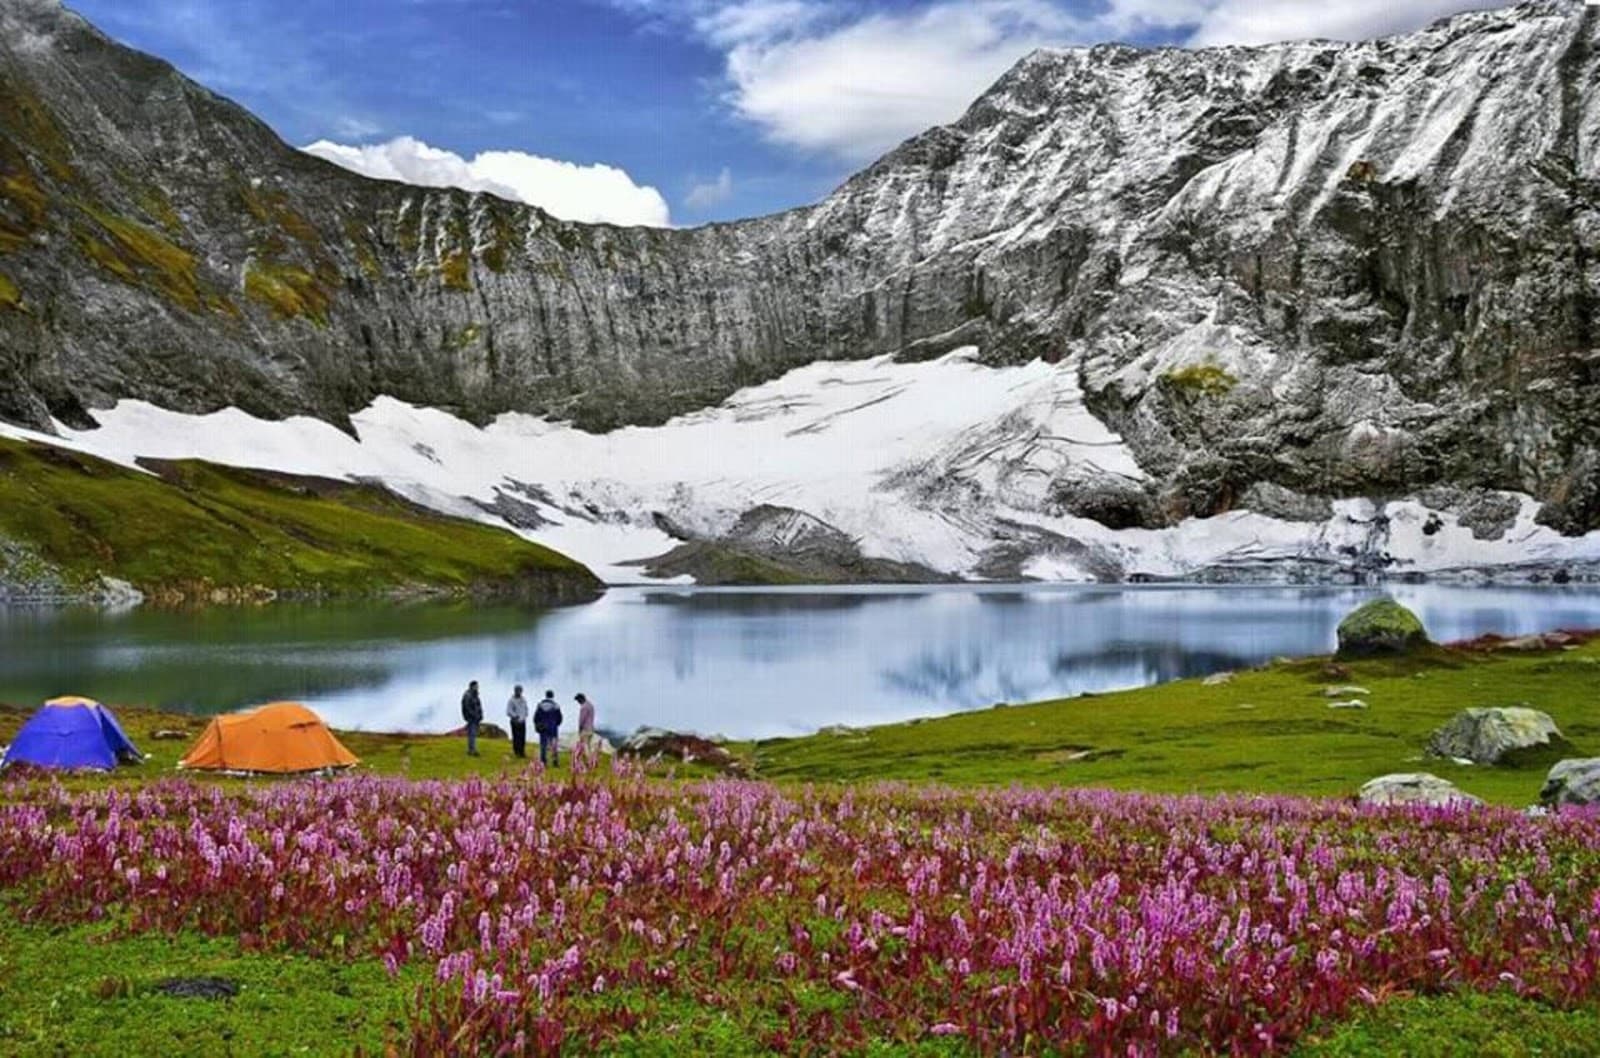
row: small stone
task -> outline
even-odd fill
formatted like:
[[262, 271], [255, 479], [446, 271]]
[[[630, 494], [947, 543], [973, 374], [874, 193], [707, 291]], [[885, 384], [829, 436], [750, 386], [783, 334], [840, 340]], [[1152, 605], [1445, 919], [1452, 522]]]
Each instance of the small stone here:
[[1363, 785], [1357, 795], [1357, 800], [1364, 804], [1379, 805], [1418, 805], [1433, 806], [1482, 804], [1481, 800], [1461, 790], [1452, 783], [1429, 773], [1395, 773], [1374, 778]]
[[1224, 685], [1232, 682], [1234, 678], [1234, 672], [1221, 672], [1206, 676], [1202, 682], [1204, 686], [1215, 686]]
[[1366, 688], [1354, 684], [1324, 688], [1321, 693], [1326, 698], [1343, 698], [1369, 696], [1372, 692]]
[[1329, 702], [1327, 707], [1330, 709], [1349, 710], [1363, 710], [1368, 709], [1368, 704], [1364, 701], [1357, 699], [1349, 699], [1351, 700]]
[[190, 737], [189, 733], [185, 731], [173, 729], [159, 729], [150, 733], [149, 738], [156, 741], [171, 740], [185, 740]]

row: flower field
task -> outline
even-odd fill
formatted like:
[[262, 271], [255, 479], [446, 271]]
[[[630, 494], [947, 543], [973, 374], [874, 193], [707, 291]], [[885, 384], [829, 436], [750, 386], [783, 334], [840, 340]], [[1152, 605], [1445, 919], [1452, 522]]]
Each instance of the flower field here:
[[684, 1010], [718, 1010], [755, 1049], [824, 1054], [887, 1047], [930, 1053], [1281, 1053], [1310, 1027], [1395, 995], [1467, 988], [1507, 990], [1568, 1006], [1600, 998], [1600, 817], [1576, 813], [1535, 820], [1507, 810], [1382, 810], [1291, 798], [1173, 798], [1085, 791], [965, 791], [907, 786], [788, 788], [751, 782], [661, 782], [624, 769], [561, 778], [437, 783], [365, 778], [262, 786], [243, 792], [174, 780], [138, 788], [72, 792], [46, 782], [9, 780], [0, 799], [0, 898], [31, 922], [109, 921], [128, 933], [195, 931], [236, 938], [242, 947], [427, 968], [430, 984], [417, 989], [398, 1054], [580, 1054], [640, 1039], [669, 1039]]

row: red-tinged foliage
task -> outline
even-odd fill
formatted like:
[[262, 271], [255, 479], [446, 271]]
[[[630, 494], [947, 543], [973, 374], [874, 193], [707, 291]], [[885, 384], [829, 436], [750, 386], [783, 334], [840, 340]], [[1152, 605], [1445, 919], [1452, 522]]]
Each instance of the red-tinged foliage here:
[[752, 1039], [789, 1052], [837, 1053], [871, 1041], [960, 1036], [981, 1052], [1075, 1046], [1091, 1054], [1279, 1053], [1311, 1024], [1397, 993], [1506, 987], [1562, 1005], [1600, 999], [1600, 818], [1581, 812], [1534, 819], [1501, 809], [1363, 809], [1347, 803], [1276, 798], [1169, 798], [1082, 791], [957, 791], [896, 786], [788, 790], [753, 782], [653, 782], [624, 766], [609, 779], [434, 783], [353, 778], [273, 786], [238, 795], [174, 780], [135, 792], [72, 793], [33, 781], [13, 785], [0, 812], [0, 887], [26, 917], [64, 923], [112, 916], [132, 931], [195, 930], [238, 937], [243, 946], [430, 965], [435, 983], [418, 994], [405, 1054], [528, 1054], [590, 1049], [647, 1027], [662, 1009], [716, 1008], [743, 1019]]

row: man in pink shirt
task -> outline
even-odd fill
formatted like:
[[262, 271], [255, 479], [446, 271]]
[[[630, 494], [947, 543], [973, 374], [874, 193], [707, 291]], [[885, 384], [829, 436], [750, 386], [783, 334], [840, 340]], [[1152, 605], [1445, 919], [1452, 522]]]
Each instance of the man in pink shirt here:
[[593, 734], [595, 729], [595, 706], [582, 692], [575, 695], [575, 700], [579, 705], [578, 731], [580, 741], [584, 740], [586, 736]]

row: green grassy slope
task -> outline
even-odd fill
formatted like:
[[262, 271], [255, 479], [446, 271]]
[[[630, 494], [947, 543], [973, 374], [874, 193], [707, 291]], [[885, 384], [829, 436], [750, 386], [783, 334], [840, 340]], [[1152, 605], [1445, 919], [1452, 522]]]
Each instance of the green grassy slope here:
[[[1352, 794], [1365, 780], [1388, 772], [1428, 770], [1492, 802], [1525, 805], [1534, 802], [1550, 761], [1530, 760], [1517, 767], [1468, 767], [1420, 756], [1428, 734], [1463, 708], [1526, 703], [1551, 714], [1576, 749], [1564, 755], [1600, 755], [1600, 641], [1579, 648], [1527, 654], [1434, 649], [1411, 659], [1350, 662], [1344, 675], [1329, 676], [1327, 659], [1308, 659], [1242, 672], [1218, 686], [1191, 679], [1124, 692], [974, 712], [938, 719], [753, 744], [757, 771], [763, 778], [816, 780], [931, 779], [959, 783], [1024, 782], [1181, 793], [1230, 791], [1338, 796]], [[1330, 710], [1323, 689], [1348, 684], [1365, 687], [1368, 710]]]
[[153, 465], [157, 477], [52, 446], [0, 439], [0, 545], [0, 582], [58, 585], [70, 593], [106, 575], [124, 579], [156, 599], [215, 600], [279, 595], [342, 596], [431, 591], [489, 593], [564, 600], [591, 597], [599, 582], [577, 562], [502, 530], [429, 512], [377, 487], [227, 468], [190, 461]]

